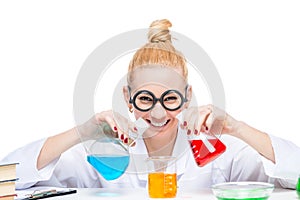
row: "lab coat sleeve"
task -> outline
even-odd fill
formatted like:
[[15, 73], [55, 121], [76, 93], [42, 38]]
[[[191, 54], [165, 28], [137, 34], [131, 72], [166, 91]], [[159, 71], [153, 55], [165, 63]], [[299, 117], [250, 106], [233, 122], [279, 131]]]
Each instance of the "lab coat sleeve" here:
[[268, 160], [262, 156], [262, 160], [265, 172], [268, 176], [274, 178], [282, 187], [294, 189], [300, 174], [300, 147], [292, 142], [275, 136], [269, 135], [271, 140], [275, 156], [275, 163]]
[[212, 176], [213, 183], [229, 182], [250, 181], [258, 181], [267, 182], [269, 181], [268, 177], [264, 171], [263, 165], [261, 159], [261, 157], [258, 152], [254, 150], [254, 149], [244, 142], [238, 139], [228, 135], [224, 135], [221, 139], [227, 147], [225, 152], [214, 162], [213, 167], [215, 172]]
[[[217, 169], [224, 178], [223, 179], [228, 182], [243, 181], [257, 181], [274, 183], [275, 187], [295, 189], [295, 187], [300, 171], [300, 164], [299, 160], [300, 156], [300, 147], [294, 144], [293, 142], [285, 140], [281, 138], [270, 135], [270, 137], [274, 151], [275, 157], [275, 163], [267, 159], [247, 144], [239, 139], [228, 136], [223, 138], [226, 143], [227, 149], [225, 153], [214, 163], [214, 168]], [[214, 183], [222, 182], [221, 177], [213, 177]]]
[[5, 157], [3, 159], [1, 162], [13, 162], [20, 163], [17, 165], [17, 169], [16, 171], [18, 180], [16, 183], [16, 189], [23, 189], [28, 188], [36, 184], [37, 182], [50, 179], [51, 176], [55, 168], [58, 158], [54, 160], [49, 164], [41, 170], [37, 170], [37, 160], [40, 152], [43, 145], [46, 140], [46, 138], [33, 142], [10, 153]]

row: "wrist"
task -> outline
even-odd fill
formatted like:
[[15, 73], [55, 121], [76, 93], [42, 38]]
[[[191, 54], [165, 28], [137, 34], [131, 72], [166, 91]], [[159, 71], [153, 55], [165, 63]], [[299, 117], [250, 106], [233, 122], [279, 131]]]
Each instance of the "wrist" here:
[[232, 135], [238, 138], [241, 138], [243, 133], [244, 133], [247, 126], [247, 124], [245, 122], [241, 121], [236, 121], [236, 123], [232, 126], [232, 130], [231, 135]]
[[68, 138], [69, 142], [70, 140], [70, 146], [73, 146], [81, 142], [81, 137], [80, 139], [78, 132], [76, 131], [78, 131], [76, 127], [75, 127], [71, 129], [70, 130], [65, 132], [65, 137]]

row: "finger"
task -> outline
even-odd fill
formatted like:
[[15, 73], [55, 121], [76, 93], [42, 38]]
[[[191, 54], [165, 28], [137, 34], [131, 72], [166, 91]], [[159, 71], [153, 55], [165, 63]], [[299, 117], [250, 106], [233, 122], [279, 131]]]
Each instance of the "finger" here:
[[209, 131], [209, 129], [210, 131], [212, 127], [214, 122], [214, 115], [212, 112], [207, 118], [205, 122], [206, 129]]
[[201, 132], [206, 132], [203, 129], [207, 130], [206, 129], [206, 123], [207, 119], [210, 115], [211, 114], [211, 110], [206, 108], [203, 110], [202, 110], [198, 113], [198, 117], [196, 122], [195, 125], [195, 129], [194, 127], [195, 131], [196, 135], [197, 135]]
[[[96, 123], [100, 125], [101, 125], [102, 129], [105, 134], [109, 134], [113, 136], [111, 137], [119, 138], [124, 144], [128, 144], [132, 146], [136, 145], [135, 144], [135, 142], [131, 139], [128, 136], [128, 128], [129, 130], [128, 120], [122, 117], [118, 116], [118, 123], [117, 124], [113, 117], [112, 112], [108, 111], [109, 112], [104, 112], [100, 114], [96, 114], [95, 119], [96, 117]], [[133, 123], [130, 125], [132, 132], [134, 132], [138, 129], [135, 128]]]
[[104, 112], [100, 113], [95, 114], [94, 118], [95, 120], [95, 124], [100, 125], [104, 120], [104, 116], [105, 116]]
[[138, 131], [138, 129], [134, 123], [130, 121], [128, 121], [128, 124], [129, 130], [135, 133], [139, 132]]
[[185, 129], [185, 128], [187, 125], [187, 121], [184, 120], [184, 117], [186, 113], [186, 109], [182, 110], [178, 115], [177, 113], [176, 118], [180, 124], [179, 124], [181, 129]]
[[[119, 135], [124, 134], [123, 138], [128, 138], [128, 133], [130, 128], [129, 121], [130, 120], [128, 120], [124, 117], [118, 113], [117, 112], [113, 112], [113, 117], [115, 124], [116, 122], [117, 129], [119, 133]], [[132, 130], [134, 129], [132, 128], [131, 128]]]
[[[130, 146], [135, 146], [135, 140], [138, 136], [138, 130], [134, 123], [130, 121], [128, 123], [129, 130], [130, 130], [128, 134], [128, 139], [127, 144]], [[133, 134], [130, 134], [131, 133]]]
[[196, 129], [195, 128], [195, 124], [197, 123], [198, 113], [197, 109], [194, 109], [193, 112], [190, 113], [189, 120], [187, 117], [187, 123], [188, 121], [187, 128], [187, 133], [188, 135], [195, 134], [197, 135], [198, 134], [198, 130]]
[[121, 132], [121, 138], [120, 138], [124, 144], [128, 145], [129, 146], [135, 146], [135, 140], [129, 137], [128, 134], [129, 133]]
[[181, 125], [181, 128], [187, 130], [190, 134], [191, 130], [190, 124], [192, 124], [192, 120], [191, 120], [193, 113], [196, 108], [194, 107], [189, 107], [191, 108], [186, 109], [184, 114], [182, 120], [183, 121]]
[[186, 129], [187, 127], [187, 121], [183, 121], [183, 122], [184, 123], [180, 124], [181, 129]]
[[138, 130], [134, 123], [129, 120], [121, 115], [117, 113], [114, 113], [114, 116], [117, 123], [119, 135], [120, 135], [120, 138], [124, 144], [126, 144], [130, 146], [134, 146], [135, 144], [133, 137], [132, 139], [131, 136], [132, 136], [136, 138], [137, 136], [137, 134], [134, 135], [129, 133], [137, 133]]
[[119, 135], [120, 133], [117, 126], [115, 122], [111, 117], [112, 116], [106, 116], [104, 120], [105, 120], [105, 121], [109, 126], [110, 130], [107, 130], [107, 129], [105, 126], [103, 130], [104, 130], [104, 133], [110, 133], [113, 137], [117, 137], [121, 136]]
[[119, 121], [118, 126], [118, 132], [119, 136], [123, 143], [128, 144], [129, 140], [128, 131], [128, 124], [124, 125], [126, 124], [124, 122], [120, 123]]
[[115, 121], [113, 119], [110, 111], [105, 111], [101, 113], [97, 113], [95, 116], [96, 124], [97, 124], [101, 126], [105, 127], [105, 129], [107, 129], [106, 125], [102, 123], [107, 123], [114, 132], [117, 132], [117, 127]]
[[201, 125], [200, 132], [205, 133], [207, 133], [208, 129], [209, 128], [204, 125]]
[[129, 139], [128, 144], [133, 144], [133, 143], [138, 137], [139, 136], [137, 126], [136, 128], [135, 124], [131, 123], [129, 123], [129, 131], [130, 129], [129, 134]]
[[130, 120], [124, 117], [118, 113], [114, 112], [113, 115], [113, 117], [119, 128], [122, 128], [122, 131], [126, 133], [130, 132], [129, 131], [129, 130], [133, 132], [137, 132], [138, 130], [134, 123]]

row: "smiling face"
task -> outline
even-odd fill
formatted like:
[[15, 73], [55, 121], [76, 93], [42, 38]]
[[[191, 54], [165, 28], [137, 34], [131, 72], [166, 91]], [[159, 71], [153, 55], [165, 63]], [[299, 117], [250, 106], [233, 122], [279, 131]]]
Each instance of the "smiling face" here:
[[[182, 108], [174, 111], [170, 111], [166, 109], [162, 106], [160, 102], [157, 102], [151, 110], [145, 112], [134, 109], [134, 114], [136, 119], [140, 118], [141, 117], [142, 118], [149, 124], [150, 128], [148, 129], [147, 136], [151, 136], [159, 134], [161, 134], [168, 131], [177, 129], [177, 121], [176, 117], [179, 112], [181, 112]], [[140, 90], [144, 90], [151, 91], [155, 96], [156, 97], [161, 97], [162, 94], [167, 90], [171, 89], [172, 88], [167, 88], [163, 86], [159, 85], [151, 84], [153, 85], [147, 85], [140, 88], [138, 89]], [[180, 92], [184, 92], [184, 89], [183, 91]]]
[[[130, 90], [126, 87], [124, 87], [124, 95], [129, 108], [132, 107], [136, 119], [141, 118], [145, 120], [150, 126], [143, 137], [149, 137], [163, 135], [170, 133], [177, 132], [178, 121], [176, 117], [182, 110], [188, 106], [188, 102], [183, 101], [186, 99], [190, 99], [191, 95], [191, 88], [186, 89], [187, 84], [179, 68], [174, 68], [150, 65], [144, 66], [138, 68], [129, 75], [133, 78], [129, 83]], [[159, 100], [155, 103], [155, 99], [161, 99], [161, 101]], [[173, 108], [179, 108], [177, 109], [171, 109]]]

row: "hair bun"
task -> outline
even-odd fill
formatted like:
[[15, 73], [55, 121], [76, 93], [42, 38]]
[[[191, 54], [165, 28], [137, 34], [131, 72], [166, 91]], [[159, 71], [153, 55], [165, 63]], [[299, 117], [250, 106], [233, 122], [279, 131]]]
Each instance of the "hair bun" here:
[[170, 21], [166, 19], [161, 19], [163, 20], [157, 20], [152, 22], [150, 26], [148, 34], [148, 38], [149, 42], [153, 43], [164, 42], [168, 41], [171, 42], [171, 36], [169, 32], [169, 27], [172, 27], [172, 25]]

